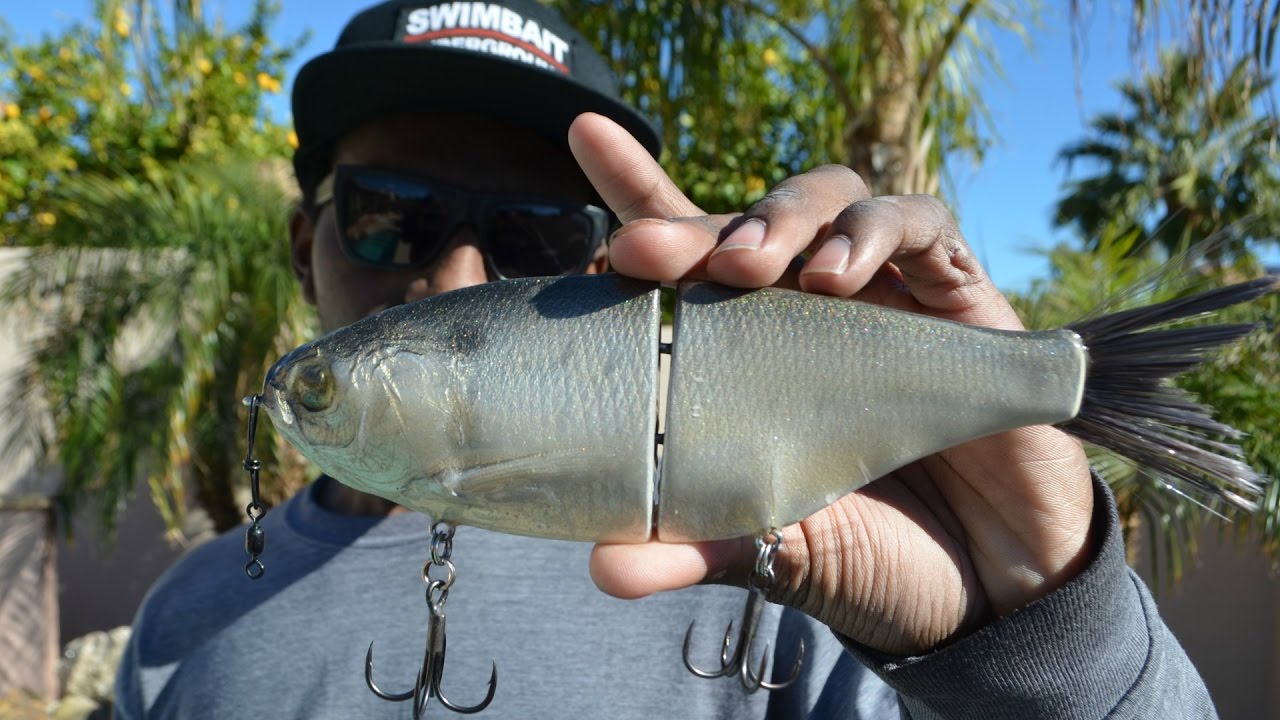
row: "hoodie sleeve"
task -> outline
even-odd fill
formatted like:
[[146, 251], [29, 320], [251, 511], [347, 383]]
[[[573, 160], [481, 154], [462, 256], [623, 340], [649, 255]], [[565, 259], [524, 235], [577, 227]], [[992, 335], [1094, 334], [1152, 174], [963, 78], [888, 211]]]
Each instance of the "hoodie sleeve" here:
[[138, 636], [136, 632], [137, 624], [135, 619], [134, 628], [120, 661], [114, 682], [112, 720], [140, 720], [145, 714], [142, 708], [140, 683], [135, 642]]
[[1096, 558], [1078, 577], [1049, 595], [1008, 616], [999, 619], [951, 645], [924, 656], [907, 658], [886, 656], [844, 639], [846, 647], [899, 693], [901, 716], [910, 720], [1048, 718], [1079, 720], [1105, 718], [1217, 718], [1214, 706], [1202, 679], [1159, 615], [1150, 591], [1127, 565], [1114, 496], [1095, 473], [1095, 535], [1099, 540]]

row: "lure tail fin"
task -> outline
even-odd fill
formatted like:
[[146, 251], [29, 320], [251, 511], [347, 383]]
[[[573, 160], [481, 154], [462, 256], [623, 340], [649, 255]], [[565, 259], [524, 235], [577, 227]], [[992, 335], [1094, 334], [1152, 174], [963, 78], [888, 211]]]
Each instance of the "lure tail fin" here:
[[1212, 409], [1198, 403], [1168, 380], [1201, 364], [1214, 350], [1240, 339], [1255, 329], [1253, 324], [1205, 325], [1176, 328], [1160, 327], [1254, 300], [1280, 289], [1280, 276], [1270, 276], [1148, 306], [1088, 319], [1067, 327], [1081, 337], [1090, 358], [1080, 411], [1075, 418], [1058, 426], [1079, 438], [1119, 454], [1204, 498], [1219, 498], [1246, 510], [1255, 510], [1263, 479], [1246, 463], [1236, 441], [1244, 434], [1212, 417]]

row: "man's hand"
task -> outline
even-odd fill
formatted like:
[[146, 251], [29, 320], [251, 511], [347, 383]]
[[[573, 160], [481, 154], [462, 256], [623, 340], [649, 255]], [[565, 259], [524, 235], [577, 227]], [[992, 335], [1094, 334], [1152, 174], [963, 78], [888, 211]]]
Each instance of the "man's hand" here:
[[[1037, 426], [986, 437], [911, 463], [784, 530], [786, 541], [777, 558], [778, 577], [769, 599], [797, 607], [868, 647], [898, 655], [920, 654], [1047, 594], [1074, 576], [1088, 562], [1093, 495], [1086, 459], [1077, 442], [1052, 428]], [[707, 216], [683, 195], [643, 148], [622, 129], [604, 117], [581, 115], [570, 129], [569, 143], [588, 178], [626, 225], [611, 238], [610, 263], [619, 273], [650, 280], [705, 279], [739, 288], [784, 285], [989, 327], [1021, 329], [1016, 315], [977, 262], [950, 213], [935, 198], [920, 196], [872, 198], [861, 178], [847, 168], [829, 165], [786, 180], [741, 215]], [[618, 597], [637, 597], [705, 582], [744, 583], [756, 554], [750, 538], [690, 544], [600, 545], [593, 552], [591, 573], [601, 589]], [[809, 257], [797, 274], [791, 261], [804, 252]]]

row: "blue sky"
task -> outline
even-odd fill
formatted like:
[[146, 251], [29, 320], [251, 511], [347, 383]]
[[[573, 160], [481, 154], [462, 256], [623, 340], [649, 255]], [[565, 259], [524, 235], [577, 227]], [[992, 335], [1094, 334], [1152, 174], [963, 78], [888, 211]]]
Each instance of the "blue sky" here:
[[[1087, 20], [1078, 76], [1071, 50], [1065, 0], [1047, 4], [1041, 26], [1031, 30], [1031, 48], [1009, 33], [995, 33], [992, 37], [1005, 71], [1005, 78], [989, 78], [986, 94], [998, 137], [980, 168], [956, 167], [952, 199], [963, 231], [1001, 289], [1024, 290], [1033, 278], [1046, 275], [1045, 262], [1033, 252], [1068, 236], [1051, 229], [1051, 210], [1065, 176], [1065, 168], [1054, 161], [1059, 147], [1083, 135], [1088, 116], [1116, 107], [1115, 81], [1135, 73], [1127, 44], [1127, 18], [1108, 3], [1096, 3], [1094, 15]], [[311, 38], [290, 70], [290, 79], [303, 60], [331, 47], [347, 17], [367, 3], [336, 0], [282, 0], [283, 12], [274, 27], [279, 39], [292, 38], [309, 29]], [[56, 29], [89, 11], [91, 0], [46, 0], [42, 2], [8, 1], [0, 16], [20, 38], [32, 38]], [[223, 15], [234, 25], [246, 15], [251, 0], [214, 0], [206, 3], [206, 12]], [[284, 93], [273, 98], [272, 109], [281, 118], [288, 116], [287, 84]]]

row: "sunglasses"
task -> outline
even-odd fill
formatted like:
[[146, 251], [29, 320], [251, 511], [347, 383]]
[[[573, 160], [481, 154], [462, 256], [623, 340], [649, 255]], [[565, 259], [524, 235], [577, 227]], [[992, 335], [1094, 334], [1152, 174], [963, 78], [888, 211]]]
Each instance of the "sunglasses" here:
[[316, 187], [316, 208], [333, 200], [343, 252], [354, 263], [389, 270], [418, 270], [437, 261], [457, 228], [466, 223], [474, 227], [490, 276], [499, 279], [576, 274], [584, 273], [610, 230], [611, 216], [606, 210], [587, 204], [558, 202], [528, 196], [470, 192], [429, 179], [369, 167], [340, 165]]

